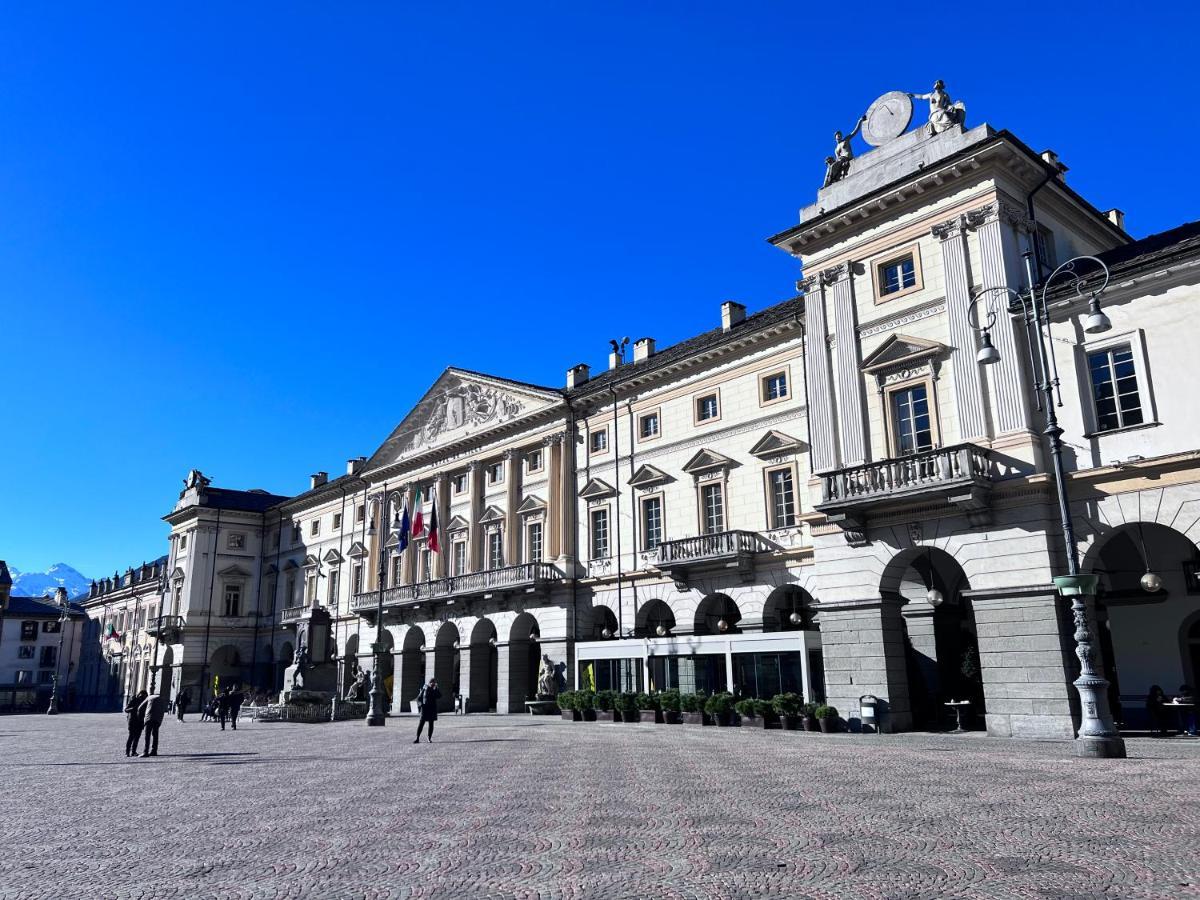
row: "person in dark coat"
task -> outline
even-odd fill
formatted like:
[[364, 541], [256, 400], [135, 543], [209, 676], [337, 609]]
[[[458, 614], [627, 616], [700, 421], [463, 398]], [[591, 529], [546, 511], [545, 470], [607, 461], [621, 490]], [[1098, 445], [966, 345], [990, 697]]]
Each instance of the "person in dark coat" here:
[[428, 732], [427, 741], [431, 742], [435, 723], [438, 717], [437, 708], [441, 693], [436, 680], [431, 678], [427, 685], [422, 688], [417, 698], [420, 711], [420, 718], [417, 735], [413, 743], [419, 743], [422, 731], [428, 723]]
[[221, 730], [225, 730], [231, 707], [231, 690], [227, 688], [216, 698], [216, 706], [217, 718], [221, 726]]
[[185, 713], [190, 702], [190, 693], [185, 689], [179, 693], [176, 699], [176, 713], [179, 722], [183, 722]]
[[239, 689], [230, 692], [229, 705], [229, 717], [233, 730], [237, 730], [237, 722], [240, 710], [245, 701], [245, 693]]
[[142, 702], [139, 709], [144, 725], [145, 742], [142, 757], [158, 756], [158, 741], [160, 728], [165, 712], [165, 702], [160, 694], [153, 694], [146, 697]]
[[137, 749], [144, 725], [143, 716], [140, 711], [141, 704], [147, 696], [147, 692], [143, 690], [137, 693], [124, 708], [128, 718], [128, 732], [125, 753], [126, 757], [137, 756]]
[[1167, 701], [1162, 687], [1156, 684], [1150, 687], [1146, 701], [1146, 706], [1149, 716], [1152, 734], [1165, 735], [1167, 730], [1166, 711], [1163, 704]]

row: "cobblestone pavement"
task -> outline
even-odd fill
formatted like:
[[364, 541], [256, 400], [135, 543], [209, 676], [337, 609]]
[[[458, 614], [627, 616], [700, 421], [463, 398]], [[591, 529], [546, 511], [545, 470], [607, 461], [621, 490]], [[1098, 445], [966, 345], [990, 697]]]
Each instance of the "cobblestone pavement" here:
[[1127, 761], [1077, 761], [1066, 744], [1005, 741], [977, 736], [830, 736], [688, 726], [621, 725], [485, 716], [441, 719], [434, 744], [412, 745], [414, 721], [394, 718], [381, 730], [350, 722], [325, 725], [246, 723], [235, 733], [195, 721], [164, 723], [159, 758], [127, 760], [123, 755], [124, 723], [116, 714], [0, 718], [0, 898], [203, 897], [676, 898], [770, 896], [818, 898], [1200, 897], [1200, 745], [1184, 740], [1134, 741]]

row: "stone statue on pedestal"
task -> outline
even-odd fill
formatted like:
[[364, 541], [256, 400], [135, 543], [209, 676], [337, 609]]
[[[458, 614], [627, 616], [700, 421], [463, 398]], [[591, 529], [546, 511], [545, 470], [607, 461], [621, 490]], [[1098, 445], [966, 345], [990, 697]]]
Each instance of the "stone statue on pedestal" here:
[[835, 152], [833, 156], [826, 157], [827, 170], [823, 187], [827, 187], [845, 177], [849, 169], [849, 164], [854, 156], [851, 141], [859, 132], [867, 118], [865, 114], [858, 121], [855, 127], [849, 134], [844, 136], [840, 130], [835, 132]]
[[539, 670], [537, 696], [541, 698], [552, 699], [558, 695], [558, 685], [555, 667], [548, 654], [543, 654]]

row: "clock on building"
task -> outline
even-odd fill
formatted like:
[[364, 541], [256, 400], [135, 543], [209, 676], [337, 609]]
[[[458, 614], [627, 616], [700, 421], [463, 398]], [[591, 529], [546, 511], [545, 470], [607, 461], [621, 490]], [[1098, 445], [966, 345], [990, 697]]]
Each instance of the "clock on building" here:
[[881, 96], [871, 104], [866, 114], [866, 120], [862, 129], [862, 135], [865, 141], [872, 146], [879, 146], [903, 134], [911, 122], [913, 107], [911, 99], [907, 93], [899, 91], [891, 91]]

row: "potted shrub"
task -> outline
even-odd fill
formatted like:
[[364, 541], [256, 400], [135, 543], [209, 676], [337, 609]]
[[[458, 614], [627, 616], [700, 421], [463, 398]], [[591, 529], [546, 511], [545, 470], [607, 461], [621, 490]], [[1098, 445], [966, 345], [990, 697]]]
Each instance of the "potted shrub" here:
[[773, 716], [773, 709], [769, 701], [748, 698], [735, 702], [734, 707], [741, 719], [741, 724], [745, 727], [765, 729], [771, 727]]
[[668, 724], [678, 724], [682, 723], [681, 712], [682, 698], [678, 689], [668, 689], [658, 695], [659, 704], [662, 712], [663, 721]]
[[630, 692], [617, 693], [614, 703], [615, 710], [619, 715], [619, 720], [625, 722], [638, 722], [640, 719], [637, 701], [637, 694]]
[[639, 714], [640, 722], [656, 723], [662, 720], [659, 707], [659, 699], [657, 695], [649, 694], [644, 692], [640, 692], [636, 695], [635, 700]]
[[566, 690], [560, 692], [557, 696], [557, 702], [562, 718], [569, 721], [577, 721], [581, 720], [581, 716], [576, 706], [576, 692], [571, 690]]
[[838, 731], [838, 718], [839, 714], [836, 708], [828, 705], [823, 704], [816, 707], [814, 714], [822, 733], [831, 733]]
[[706, 699], [704, 706], [704, 711], [717, 726], [730, 726], [733, 710], [733, 695], [727, 692], [719, 692]]
[[597, 721], [606, 722], [615, 722], [620, 721], [620, 716], [616, 713], [615, 704], [616, 695], [614, 691], [610, 690], [601, 690], [596, 693], [596, 717]]
[[586, 721], [596, 721], [596, 693], [588, 690], [576, 691], [574, 699], [575, 707], [579, 714], [579, 719]]
[[680, 716], [684, 724], [702, 725], [706, 723], [703, 708], [705, 700], [703, 695], [695, 693], [680, 694]]
[[815, 715], [815, 711], [818, 705], [813, 702], [808, 702], [803, 704], [801, 711], [801, 721], [803, 730], [813, 732], [817, 731], [819, 727]]
[[772, 699], [771, 704], [774, 711], [781, 721], [783, 730], [798, 730], [800, 727], [802, 711], [804, 706], [803, 699], [800, 694], [790, 692], [775, 695]]

